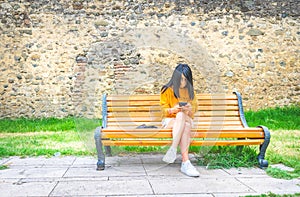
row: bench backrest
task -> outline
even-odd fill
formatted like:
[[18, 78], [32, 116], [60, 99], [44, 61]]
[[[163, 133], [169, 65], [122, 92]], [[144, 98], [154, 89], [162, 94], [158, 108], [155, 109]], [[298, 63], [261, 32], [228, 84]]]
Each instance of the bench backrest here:
[[[104, 128], [109, 127], [116, 127], [126, 129], [131, 128], [135, 128], [143, 124], [156, 126], [160, 129], [161, 125], [161, 108], [159, 104], [160, 100], [160, 96], [158, 95], [103, 95], [102, 102], [102, 110], [103, 120], [102, 125]], [[209, 129], [210, 128], [218, 129], [231, 128], [241, 128], [248, 127], [244, 117], [244, 115], [241, 96], [237, 91], [232, 94], [197, 94], [198, 104], [198, 109], [194, 119], [194, 126], [197, 128]]]

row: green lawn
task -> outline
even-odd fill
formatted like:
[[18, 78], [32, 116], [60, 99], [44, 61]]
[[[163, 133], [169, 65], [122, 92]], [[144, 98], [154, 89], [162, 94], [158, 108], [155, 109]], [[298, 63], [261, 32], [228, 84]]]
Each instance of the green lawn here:
[[254, 127], [258, 125], [263, 125], [267, 126], [270, 130], [300, 130], [300, 106], [291, 106], [287, 107], [283, 107], [269, 108], [257, 111], [249, 111], [245, 112], [245, 115], [249, 126], [253, 126]]

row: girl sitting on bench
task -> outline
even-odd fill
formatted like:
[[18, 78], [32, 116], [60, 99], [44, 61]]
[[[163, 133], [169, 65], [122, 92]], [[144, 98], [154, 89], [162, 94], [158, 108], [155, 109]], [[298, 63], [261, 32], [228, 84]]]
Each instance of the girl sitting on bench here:
[[193, 125], [193, 120], [194, 114], [197, 110], [197, 100], [193, 85], [193, 81], [192, 72], [190, 68], [187, 64], [178, 64], [178, 66], [176, 67], [170, 80], [167, 84], [162, 87], [160, 97], [160, 104], [162, 108], [162, 117], [163, 115], [162, 124], [163, 128], [168, 128], [172, 129], [172, 143], [169, 149], [163, 159], [167, 163], [173, 163], [176, 158], [177, 148], [180, 144], [180, 148], [182, 157], [181, 172], [189, 176], [198, 177], [199, 173], [196, 169], [191, 163], [189, 159], [188, 152], [190, 144], [191, 138], [191, 129]]

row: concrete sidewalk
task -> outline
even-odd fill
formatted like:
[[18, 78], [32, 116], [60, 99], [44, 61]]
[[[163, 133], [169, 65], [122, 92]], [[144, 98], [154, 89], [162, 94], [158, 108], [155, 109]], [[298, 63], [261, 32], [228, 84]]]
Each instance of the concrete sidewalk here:
[[300, 193], [300, 179], [288, 180], [277, 179], [270, 177], [262, 170], [258, 168], [244, 169], [225, 169], [209, 170], [204, 167], [199, 166], [197, 167], [201, 174], [199, 178], [193, 178], [185, 176], [179, 171], [180, 167], [180, 163], [179, 159], [173, 164], [167, 165], [160, 160], [164, 155], [154, 154], [140, 154], [121, 157], [116, 156], [107, 158], [105, 171], [96, 171], [96, 159], [91, 157], [54, 157], [50, 158], [38, 157], [23, 158], [13, 157], [7, 158], [0, 160], [0, 165], [8, 165], [9, 169], [0, 170], [0, 196], [185, 196], [202, 197], [223, 196], [227, 197], [265, 194], [269, 192], [277, 194], [289, 194]]

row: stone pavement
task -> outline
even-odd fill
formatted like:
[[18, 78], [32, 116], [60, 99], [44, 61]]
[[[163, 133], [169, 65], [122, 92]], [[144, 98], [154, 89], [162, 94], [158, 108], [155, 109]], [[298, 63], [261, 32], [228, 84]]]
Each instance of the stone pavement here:
[[95, 168], [96, 159], [92, 157], [74, 157], [76, 156], [46, 158], [42, 157], [32, 157], [26, 158], [12, 157], [0, 159], [0, 165], [7, 165], [9, 169], [0, 170], [0, 196], [104, 196], [159, 196], [214, 197], [227, 197], [265, 194], [271, 192], [277, 194], [291, 194], [300, 193], [300, 179], [287, 180], [277, 179], [268, 176], [265, 171], [258, 168], [224, 169], [209, 170], [202, 166], [196, 166], [201, 174], [199, 178], [193, 178], [185, 176], [179, 171], [180, 167], [180, 158], [174, 164], [166, 165], [161, 160], [163, 155], [157, 154], [138, 154], [132, 155], [108, 157], [106, 163], [106, 170], [102, 171], [96, 171]]

